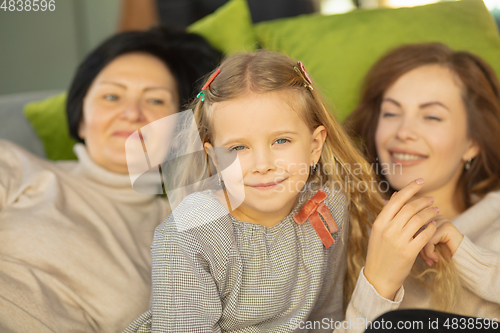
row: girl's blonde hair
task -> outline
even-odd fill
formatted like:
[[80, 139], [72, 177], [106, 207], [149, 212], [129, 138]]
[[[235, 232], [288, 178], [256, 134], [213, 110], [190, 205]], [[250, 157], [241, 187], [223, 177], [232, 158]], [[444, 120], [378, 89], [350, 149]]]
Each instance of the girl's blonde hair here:
[[[376, 183], [367, 163], [354, 146], [325, 104], [322, 97], [316, 86], [312, 84], [313, 89], [308, 88], [303, 76], [295, 68], [298, 63], [281, 54], [262, 50], [250, 53], [232, 55], [221, 64], [219, 73], [204, 92], [204, 100], [198, 99], [194, 105], [194, 116], [199, 132], [193, 134], [190, 139], [194, 142], [199, 134], [202, 143], [211, 142], [213, 135], [212, 121], [215, 103], [236, 99], [248, 93], [264, 94], [273, 92], [281, 94], [290, 107], [299, 114], [312, 132], [319, 126], [323, 125], [328, 132], [318, 164], [318, 172], [309, 178], [308, 183], [324, 184], [332, 186], [332, 190], [339, 190], [338, 185], [342, 184], [340, 189], [344, 192], [349, 206], [348, 243], [348, 255], [347, 274], [344, 281], [344, 306], [346, 306], [354, 289], [358, 276], [365, 262], [369, 235], [372, 223], [384, 205], [381, 196], [371, 186]], [[189, 172], [184, 168], [180, 174], [169, 179], [192, 184], [210, 176], [208, 159], [200, 155], [192, 155], [194, 159], [189, 162]], [[333, 184], [337, 184], [337, 188], [333, 188]]]

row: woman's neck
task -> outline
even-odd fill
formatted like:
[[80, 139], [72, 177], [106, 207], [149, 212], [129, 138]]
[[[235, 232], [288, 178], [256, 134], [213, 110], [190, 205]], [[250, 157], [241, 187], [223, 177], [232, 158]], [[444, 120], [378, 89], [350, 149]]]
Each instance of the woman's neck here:
[[441, 188], [431, 191], [420, 194], [418, 196], [430, 196], [434, 198], [434, 202], [433, 206], [439, 207], [439, 214], [451, 221], [452, 219], [461, 214], [461, 211], [457, 210], [454, 204], [454, 194], [455, 186], [446, 186]]

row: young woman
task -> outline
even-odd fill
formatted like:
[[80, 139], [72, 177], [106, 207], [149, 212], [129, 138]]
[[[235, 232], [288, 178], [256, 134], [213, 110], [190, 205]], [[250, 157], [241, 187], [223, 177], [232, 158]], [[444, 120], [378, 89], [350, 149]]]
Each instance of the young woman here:
[[[455, 52], [443, 44], [432, 43], [403, 46], [389, 53], [376, 63], [366, 77], [360, 103], [346, 121], [346, 125], [363, 145], [366, 156], [371, 163], [379, 164], [379, 181], [388, 181], [390, 185], [388, 197], [397, 192], [412, 179], [422, 177], [427, 181], [416, 197], [433, 196], [435, 205], [440, 208], [436, 232], [420, 254], [424, 262], [417, 261], [413, 274], [405, 282], [405, 295], [400, 307], [438, 309], [477, 317], [500, 318], [500, 191], [500, 87], [493, 69], [479, 57], [467, 52]], [[373, 277], [373, 285], [380, 294], [388, 283]], [[386, 233], [385, 247], [401, 239]], [[445, 259], [435, 251], [444, 246], [443, 253], [452, 259]], [[367, 280], [371, 273], [366, 268]], [[364, 309], [361, 313], [369, 316]]]

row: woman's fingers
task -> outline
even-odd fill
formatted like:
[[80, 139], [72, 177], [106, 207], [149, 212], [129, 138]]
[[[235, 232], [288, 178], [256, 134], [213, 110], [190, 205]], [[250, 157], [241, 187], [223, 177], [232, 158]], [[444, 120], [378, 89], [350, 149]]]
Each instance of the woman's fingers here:
[[[427, 209], [433, 204], [434, 200], [432, 197], [422, 197], [405, 204], [403, 207], [398, 213], [394, 219], [394, 223], [402, 229], [404, 229], [407, 224], [413, 217], [417, 215], [422, 211]], [[437, 207], [432, 217], [435, 217], [439, 211]], [[429, 219], [422, 222], [419, 228], [430, 220]], [[417, 228], [415, 232], [419, 229]]]
[[439, 227], [435, 233], [424, 247], [421, 254], [423, 258], [426, 262], [432, 266], [432, 262], [439, 262], [439, 256], [436, 250], [436, 245], [440, 243], [445, 243], [452, 256], [456, 252], [463, 238], [463, 236], [453, 224], [449, 222], [445, 222]]
[[378, 217], [376, 222], [381, 221], [388, 221], [392, 220], [405, 204], [409, 200], [423, 187], [424, 181], [421, 177], [420, 179], [415, 180], [393, 195], [388, 202], [384, 207]]
[[422, 250], [423, 250], [424, 246], [429, 242], [436, 232], [437, 228], [436, 227], [436, 221], [432, 221], [427, 224], [427, 225], [425, 229], [416, 236], [410, 244], [409, 246], [414, 248], [415, 252], [417, 253]]
[[[412, 216], [403, 228], [403, 233], [404, 237], [410, 241], [416, 236], [417, 232], [430, 221], [435, 219], [438, 214], [438, 210], [434, 207], [427, 207]], [[406, 205], [402, 210], [406, 208]], [[423, 199], [425, 198], [420, 198]], [[398, 216], [399, 218], [399, 213]]]

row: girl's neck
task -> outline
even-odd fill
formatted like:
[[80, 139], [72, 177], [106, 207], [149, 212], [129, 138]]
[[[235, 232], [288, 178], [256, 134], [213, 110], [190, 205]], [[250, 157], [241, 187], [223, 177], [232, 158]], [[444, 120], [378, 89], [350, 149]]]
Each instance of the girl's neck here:
[[293, 207], [293, 205], [289, 207], [285, 207], [279, 211], [270, 213], [266, 212], [261, 212], [249, 209], [243, 205], [234, 210], [230, 212], [231, 215], [240, 221], [244, 222], [257, 224], [261, 225], [265, 227], [272, 227], [280, 222], [289, 214]]
[[282, 221], [285, 217], [289, 215], [293, 208], [296, 202], [291, 202], [283, 207], [279, 210], [270, 212], [265, 212], [249, 207], [243, 203], [235, 209], [230, 211], [230, 215], [243, 222], [252, 223], [261, 225], [265, 227], [271, 227], [277, 224]]

